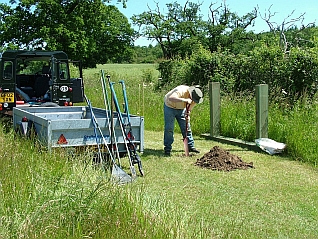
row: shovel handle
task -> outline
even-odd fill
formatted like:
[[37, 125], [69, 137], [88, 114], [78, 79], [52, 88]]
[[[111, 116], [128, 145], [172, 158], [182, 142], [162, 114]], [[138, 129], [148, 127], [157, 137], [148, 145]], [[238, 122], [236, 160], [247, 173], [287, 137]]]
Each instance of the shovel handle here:
[[186, 120], [186, 132], [187, 134], [188, 126], [189, 112], [190, 104], [187, 103], [186, 106], [185, 118]]
[[185, 118], [186, 124], [185, 129], [185, 133], [183, 141], [184, 145], [185, 155], [187, 158], [189, 155], [188, 139], [187, 137], [188, 125], [188, 118], [189, 116], [188, 115], [190, 106], [191, 105], [187, 103], [186, 106], [186, 111], [185, 115], [186, 113]]

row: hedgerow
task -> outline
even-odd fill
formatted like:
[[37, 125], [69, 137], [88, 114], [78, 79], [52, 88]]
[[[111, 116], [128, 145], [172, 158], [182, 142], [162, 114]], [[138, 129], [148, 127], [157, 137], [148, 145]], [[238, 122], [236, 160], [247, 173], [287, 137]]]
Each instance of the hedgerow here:
[[183, 60], [177, 59], [164, 61], [160, 63], [158, 69], [161, 75], [163, 85], [171, 85], [186, 84], [191, 85], [198, 84], [202, 86], [207, 86], [209, 81], [220, 82], [223, 92], [232, 92], [253, 91], [256, 84], [268, 84], [269, 88], [282, 89], [290, 96], [301, 95], [305, 90], [308, 94], [313, 95], [317, 92], [318, 86], [317, 82], [318, 76], [318, 56], [317, 49], [313, 48], [292, 48], [287, 52], [283, 52], [279, 46], [267, 46], [264, 44], [253, 49], [246, 54], [234, 54], [227, 51], [217, 51], [212, 53], [202, 48], [195, 52], [187, 59]]

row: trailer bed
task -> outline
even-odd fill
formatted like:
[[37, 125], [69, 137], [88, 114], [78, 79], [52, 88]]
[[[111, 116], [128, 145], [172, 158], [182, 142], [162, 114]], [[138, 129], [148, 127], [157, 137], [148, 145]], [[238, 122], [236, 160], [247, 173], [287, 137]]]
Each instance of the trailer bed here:
[[[108, 146], [113, 145], [113, 147], [117, 146], [119, 152], [126, 152], [125, 139], [119, 123], [117, 112], [113, 112], [113, 117], [111, 117], [109, 112], [104, 109], [96, 108], [92, 108], [94, 114], [97, 120], [97, 123], [103, 133], [103, 138], [97, 129], [97, 137], [95, 134], [94, 125], [92, 121], [92, 116], [88, 107], [83, 106], [61, 107], [13, 107], [13, 123], [15, 131], [19, 132], [23, 135], [27, 135], [32, 129], [36, 132], [36, 135], [41, 144], [49, 149], [61, 147], [76, 147], [91, 146], [99, 144], [104, 144], [104, 138]], [[131, 127], [134, 138], [132, 141], [136, 146], [139, 152], [143, 152], [144, 146], [144, 119], [142, 116], [130, 115], [130, 119]], [[114, 132], [114, 138], [111, 139], [111, 122], [113, 122]], [[122, 114], [123, 119], [127, 121], [127, 114]]]

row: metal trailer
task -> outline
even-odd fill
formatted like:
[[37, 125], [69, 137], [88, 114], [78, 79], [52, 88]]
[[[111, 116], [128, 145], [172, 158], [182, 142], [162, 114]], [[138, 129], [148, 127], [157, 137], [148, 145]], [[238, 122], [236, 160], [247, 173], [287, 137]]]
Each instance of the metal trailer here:
[[[34, 107], [13, 107], [13, 125], [15, 131], [27, 136], [34, 130], [38, 141], [50, 151], [54, 148], [71, 147], [96, 146], [97, 142], [102, 145], [104, 144], [102, 135], [96, 137], [92, 120], [92, 116], [89, 108], [84, 106], [62, 107]], [[117, 116], [117, 112], [113, 112], [113, 125], [114, 129], [113, 133], [114, 137], [111, 140], [111, 119], [107, 118], [107, 115], [111, 115], [104, 109], [96, 108], [92, 108], [94, 114], [97, 120], [98, 125], [103, 133], [104, 138], [108, 144], [114, 148], [117, 146], [119, 152], [126, 153], [125, 140], [121, 129], [119, 120]], [[136, 149], [140, 152], [143, 152], [144, 148], [144, 118], [141, 116], [129, 115], [131, 124], [132, 132], [135, 138], [131, 141], [136, 145]], [[127, 114], [123, 113], [122, 115], [124, 120], [127, 120]]]

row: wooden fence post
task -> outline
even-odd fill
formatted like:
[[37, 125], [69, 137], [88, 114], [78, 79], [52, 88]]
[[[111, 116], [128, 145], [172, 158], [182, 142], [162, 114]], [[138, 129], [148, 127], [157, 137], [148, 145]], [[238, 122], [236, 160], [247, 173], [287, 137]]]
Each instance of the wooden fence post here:
[[256, 138], [268, 138], [268, 85], [266, 84], [259, 84], [261, 85], [256, 85]]
[[210, 104], [210, 136], [219, 136], [220, 134], [220, 114], [221, 110], [220, 105], [220, 83], [218, 82], [209, 82], [209, 86]]

